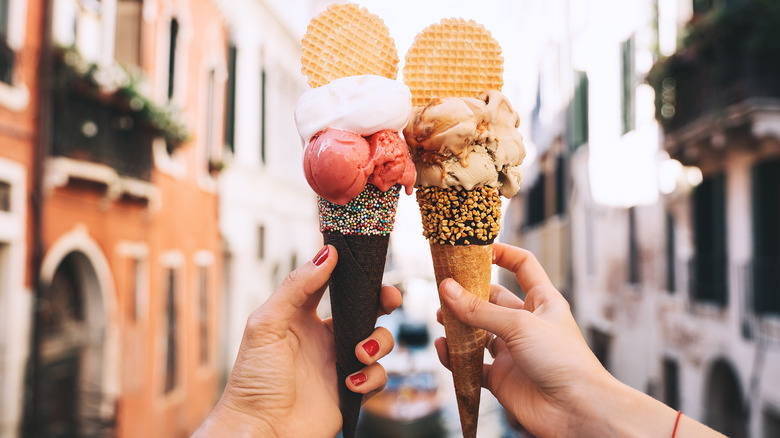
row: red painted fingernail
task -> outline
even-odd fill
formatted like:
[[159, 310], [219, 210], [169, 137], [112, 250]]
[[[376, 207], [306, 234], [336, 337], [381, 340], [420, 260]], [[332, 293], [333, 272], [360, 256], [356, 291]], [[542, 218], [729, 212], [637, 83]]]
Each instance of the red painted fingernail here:
[[327, 245], [320, 250], [314, 258], [312, 263], [316, 266], [317, 266], [321, 265], [328, 257], [329, 250], [329, 246]]
[[378, 353], [379, 349], [379, 345], [377, 341], [373, 339], [371, 339], [363, 344], [363, 349], [367, 352], [369, 356], [373, 357], [374, 355]]
[[366, 374], [361, 372], [353, 375], [349, 377], [349, 378], [351, 382], [354, 386], [359, 386], [366, 382], [367, 378]]

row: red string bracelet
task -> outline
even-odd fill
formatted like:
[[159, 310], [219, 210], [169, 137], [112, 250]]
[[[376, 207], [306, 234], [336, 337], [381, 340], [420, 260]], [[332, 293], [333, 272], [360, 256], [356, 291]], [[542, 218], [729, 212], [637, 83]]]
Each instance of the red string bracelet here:
[[681, 416], [681, 411], [678, 410], [674, 427], [673, 431], [672, 436], [671, 438], [675, 438], [676, 433], [679, 423]]

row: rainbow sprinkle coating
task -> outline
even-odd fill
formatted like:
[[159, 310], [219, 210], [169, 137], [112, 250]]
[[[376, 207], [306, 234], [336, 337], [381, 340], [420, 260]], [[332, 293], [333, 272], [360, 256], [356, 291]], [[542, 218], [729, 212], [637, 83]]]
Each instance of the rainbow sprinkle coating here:
[[343, 206], [339, 205], [318, 197], [318, 207], [320, 215], [320, 232], [331, 231], [337, 231], [343, 234], [374, 235], [387, 235], [392, 231], [399, 197], [400, 185], [393, 186], [387, 192], [383, 192], [371, 184], [367, 184], [365, 189], [356, 197]]

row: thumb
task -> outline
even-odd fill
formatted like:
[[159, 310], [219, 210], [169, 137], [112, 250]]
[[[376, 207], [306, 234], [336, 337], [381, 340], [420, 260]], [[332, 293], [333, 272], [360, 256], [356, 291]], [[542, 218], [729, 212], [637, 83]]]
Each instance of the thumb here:
[[336, 264], [338, 258], [334, 247], [326, 244], [313, 259], [290, 273], [264, 304], [265, 312], [277, 321], [285, 322], [286, 331], [286, 322], [290, 320], [296, 312], [306, 304], [308, 299], [317, 292], [323, 289]]
[[505, 340], [509, 339], [512, 332], [516, 313], [520, 310], [503, 307], [483, 300], [465, 289], [453, 279], [445, 279], [439, 286], [439, 292], [443, 304], [447, 306], [455, 317], [461, 322], [493, 333]]

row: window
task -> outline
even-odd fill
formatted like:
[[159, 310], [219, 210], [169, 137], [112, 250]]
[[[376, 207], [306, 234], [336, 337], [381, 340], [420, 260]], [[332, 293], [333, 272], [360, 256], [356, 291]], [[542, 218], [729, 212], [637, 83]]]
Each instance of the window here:
[[545, 194], [545, 174], [540, 174], [529, 190], [528, 195], [528, 204], [526, 222], [526, 226], [533, 227], [542, 223], [545, 217]]
[[206, 162], [210, 163], [214, 157], [213, 143], [214, 139], [214, 109], [215, 97], [214, 99], [215, 91], [215, 70], [212, 69], [209, 73], [208, 78], [207, 91], [206, 122], [205, 151]]
[[176, 276], [176, 270], [172, 268], [167, 268], [165, 274], [165, 288], [166, 292], [165, 313], [166, 320], [165, 324], [166, 356], [165, 373], [164, 392], [167, 393], [173, 390], [176, 386], [178, 361], [177, 324], [176, 287], [177, 287]]
[[666, 243], [667, 261], [666, 278], [667, 290], [670, 292], [676, 292], [676, 287], [677, 276], [676, 269], [676, 249], [675, 245], [676, 237], [674, 219], [671, 213], [667, 211], [666, 216]]
[[636, 85], [635, 52], [635, 36], [633, 35], [621, 44], [621, 85], [622, 87], [621, 100], [622, 133], [624, 134], [635, 129], [635, 99]]
[[639, 247], [637, 239], [636, 212], [635, 206], [628, 209], [628, 220], [629, 246], [628, 250], [629, 256], [628, 258], [629, 262], [629, 283], [634, 284], [638, 284], [640, 281], [640, 266]]
[[777, 226], [780, 222], [780, 159], [758, 163], [753, 170], [752, 218], [753, 226], [753, 309], [759, 313], [769, 313], [780, 314], [780, 295], [777, 291], [777, 286], [780, 282], [780, 230]]
[[8, 84], [12, 83], [15, 60], [15, 54], [8, 44], [9, 16], [10, 0], [0, 0], [0, 82]]
[[11, 187], [10, 183], [4, 181], [0, 181], [0, 211], [5, 212], [11, 212]]
[[680, 410], [679, 377], [679, 366], [676, 360], [669, 358], [664, 358], [662, 368], [663, 388], [664, 386], [663, 400], [668, 406], [675, 410]]
[[260, 164], [264, 164], [266, 161], [266, 118], [267, 96], [267, 77], [265, 69], [262, 69], [260, 79], [261, 83], [260, 110]]
[[261, 224], [258, 228], [257, 248], [258, 250], [258, 259], [263, 260], [265, 257], [265, 226]]
[[235, 152], [234, 138], [235, 136], [235, 104], [236, 82], [236, 69], [237, 47], [231, 43], [228, 49], [228, 70], [225, 111], [225, 121], [224, 142], [227, 149], [231, 152]]
[[115, 44], [115, 58], [117, 62], [127, 66], [141, 66], [142, 28], [142, 14], [143, 4], [142, 0], [118, 0], [116, 7], [117, 8]]
[[726, 287], [727, 275], [726, 263], [727, 259], [726, 245], [725, 202], [725, 174], [718, 174], [704, 178], [701, 184], [694, 189], [692, 200], [693, 204], [693, 226], [694, 256], [692, 264], [691, 279], [692, 297], [698, 300], [711, 302], [720, 305], [725, 305], [727, 301], [727, 291]]
[[588, 98], [588, 80], [587, 73], [583, 72], [576, 72], [574, 93], [571, 105], [571, 128], [569, 134], [569, 139], [570, 147], [574, 149], [588, 142], [589, 138], [588, 123], [589, 125]]
[[176, 53], [179, 30], [179, 23], [177, 19], [173, 18], [170, 23], [169, 49], [168, 68], [168, 83], [167, 96], [169, 100], [173, 98], [175, 90], [176, 59], [177, 58]]
[[129, 285], [129, 298], [130, 300], [128, 310], [131, 321], [137, 321], [139, 317], [141, 301], [140, 294], [142, 282], [141, 275], [141, 263], [139, 259], [134, 257], [128, 257], [129, 273], [128, 279]]
[[763, 427], [764, 431], [763, 436], [765, 438], [769, 438], [776, 437], [780, 436], [780, 411], [773, 409], [769, 408], [765, 408], [763, 414]]
[[208, 268], [204, 266], [199, 268], [199, 313], [200, 335], [200, 352], [201, 364], [207, 364], [209, 359], [208, 338], [209, 333], [208, 326]]
[[555, 213], [560, 216], [562, 216], [566, 214], [567, 199], [566, 198], [567, 190], [566, 192], [567, 172], [566, 159], [562, 154], [556, 158], [555, 181]]
[[714, 8], [716, 0], [693, 0], [693, 10], [695, 14], [704, 13], [708, 12]]

